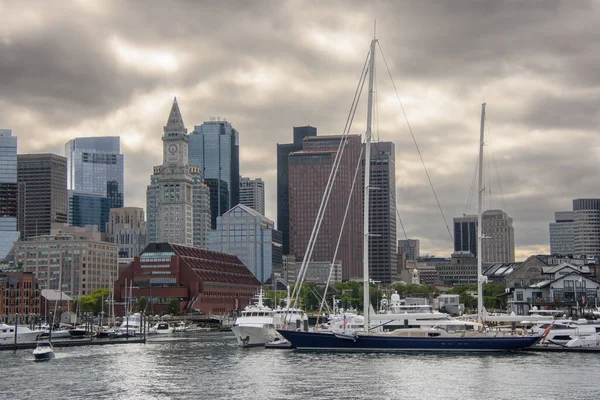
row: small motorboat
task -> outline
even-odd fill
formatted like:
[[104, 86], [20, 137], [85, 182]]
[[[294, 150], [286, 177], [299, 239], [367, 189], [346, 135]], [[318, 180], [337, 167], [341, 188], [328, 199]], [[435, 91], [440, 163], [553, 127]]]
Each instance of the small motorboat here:
[[55, 357], [53, 347], [50, 341], [41, 341], [37, 343], [37, 347], [33, 350], [33, 354], [35, 358], [35, 361], [46, 361], [51, 359]]

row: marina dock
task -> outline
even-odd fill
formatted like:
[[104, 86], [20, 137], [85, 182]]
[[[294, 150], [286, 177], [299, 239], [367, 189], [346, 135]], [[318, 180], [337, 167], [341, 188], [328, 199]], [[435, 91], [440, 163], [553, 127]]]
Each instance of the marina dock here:
[[[60, 347], [75, 347], [82, 346], [105, 345], [139, 344], [146, 343], [146, 338], [112, 339], [98, 339], [88, 338], [86, 339], [57, 340], [52, 342], [53, 347], [57, 348]], [[35, 349], [38, 343], [34, 342], [32, 343], [28, 343], [8, 344], [0, 345], [0, 351], [4, 350], [27, 349]]]

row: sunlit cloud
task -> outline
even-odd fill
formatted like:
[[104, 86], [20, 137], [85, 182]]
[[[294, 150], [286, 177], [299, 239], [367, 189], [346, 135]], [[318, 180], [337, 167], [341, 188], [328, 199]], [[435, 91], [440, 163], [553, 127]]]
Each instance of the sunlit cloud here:
[[142, 72], [164, 72], [171, 73], [175, 72], [180, 68], [182, 61], [180, 56], [177, 56], [171, 52], [160, 48], [145, 48], [137, 46], [122, 39], [114, 35], [110, 40], [109, 43], [116, 56], [118, 61], [127, 66], [138, 70]]

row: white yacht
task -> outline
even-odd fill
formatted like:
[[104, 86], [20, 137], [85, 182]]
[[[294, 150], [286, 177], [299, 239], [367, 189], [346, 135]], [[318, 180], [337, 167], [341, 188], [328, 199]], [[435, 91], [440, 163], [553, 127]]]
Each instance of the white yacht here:
[[547, 344], [549, 343], [561, 345], [565, 345], [569, 342], [578, 337], [582, 337], [586, 336], [595, 335], [600, 332], [600, 325], [596, 324], [589, 324], [587, 320], [583, 319], [580, 319], [576, 321], [571, 321], [567, 320], [559, 321], [546, 322], [538, 324], [531, 329], [532, 333], [537, 334], [545, 334], [540, 344]]
[[170, 334], [174, 332], [174, 328], [171, 326], [166, 322], [160, 322], [156, 324], [150, 329], [150, 333], [159, 334]]
[[134, 313], [130, 315], [125, 317], [124, 317], [122, 322], [120, 326], [116, 330], [117, 333], [122, 334], [127, 334], [130, 336], [139, 336], [142, 332], [141, 313]]
[[39, 341], [36, 348], [32, 351], [36, 361], [46, 361], [51, 359], [55, 357], [53, 347], [50, 341]]
[[274, 340], [279, 336], [275, 329], [274, 321], [275, 311], [263, 304], [263, 294], [262, 289], [259, 294], [257, 304], [246, 306], [231, 328], [240, 346], [244, 347], [257, 346], [263, 345]]
[[[45, 332], [42, 330], [32, 330], [25, 326], [18, 325], [17, 330], [17, 343], [36, 343], [40, 335]], [[13, 344], [15, 343], [15, 326], [2, 323], [0, 323], [0, 345]]]
[[600, 332], [589, 335], [581, 336], [577, 336], [565, 344], [565, 347], [570, 348], [591, 348], [600, 349]]

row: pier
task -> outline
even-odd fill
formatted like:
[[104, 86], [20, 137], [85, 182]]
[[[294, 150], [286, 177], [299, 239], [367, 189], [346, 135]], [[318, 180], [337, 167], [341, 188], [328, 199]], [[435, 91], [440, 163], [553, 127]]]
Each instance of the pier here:
[[[146, 343], [146, 338], [142, 337], [142, 338], [111, 339], [96, 339], [90, 338], [63, 340], [57, 340], [52, 342], [52, 346], [56, 348], [61, 347], [77, 347], [82, 346], [105, 345], [139, 344]], [[31, 343], [26, 343], [8, 344], [0, 345], [0, 351], [5, 350], [28, 349], [35, 349], [37, 345], [36, 341]]]

